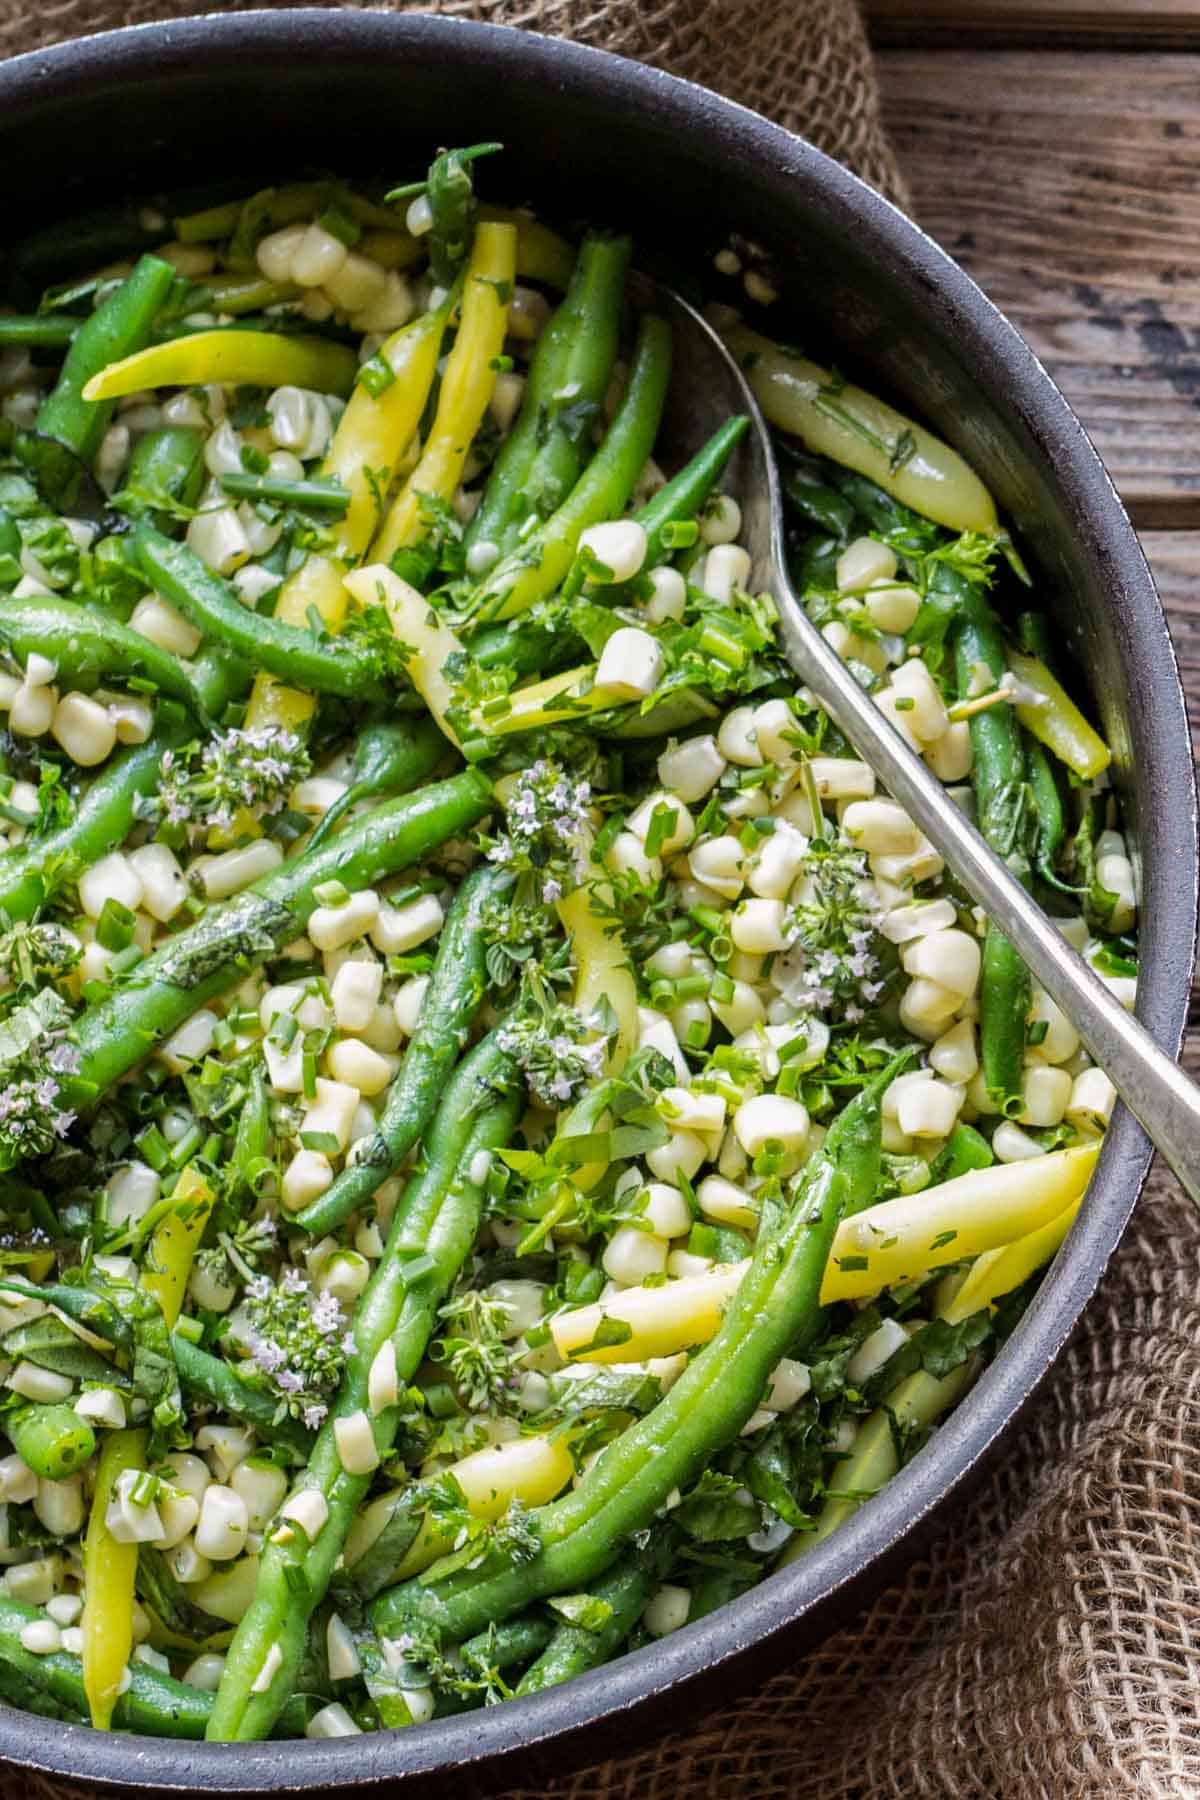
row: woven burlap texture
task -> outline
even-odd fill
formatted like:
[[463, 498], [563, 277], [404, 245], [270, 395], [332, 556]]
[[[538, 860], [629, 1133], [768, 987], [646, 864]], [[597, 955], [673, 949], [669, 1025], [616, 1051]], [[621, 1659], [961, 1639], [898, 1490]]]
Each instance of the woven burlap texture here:
[[[903, 205], [906, 190], [880, 124], [878, 99], [864, 32], [853, 0], [434, 0], [422, 6], [382, 5], [368, 10], [414, 11], [534, 29], [647, 62], [682, 77], [705, 84], [803, 134]], [[224, 6], [196, 4], [194, 0], [0, 0], [0, 57], [109, 27], [189, 16], [206, 10], [243, 11], [256, 0], [228, 0]]]
[[[981, 1489], [957, 1513], [942, 1540], [858, 1622], [762, 1689], [646, 1749], [496, 1800], [754, 1800], [1042, 1800], [1152, 1800], [1200, 1796], [1200, 1514], [1200, 1221], [1167, 1175], [1154, 1177], [1132, 1230], [1037, 1406]], [[536, 28], [647, 61], [725, 92], [801, 132], [902, 203], [906, 189], [882, 132], [869, 54], [853, 0], [445, 0], [419, 10]], [[187, 16], [203, 7], [176, 0], [0, 0], [0, 56], [111, 26]], [[15, 1771], [0, 1789], [11, 1800], [34, 1792], [65, 1800], [69, 1789]]]

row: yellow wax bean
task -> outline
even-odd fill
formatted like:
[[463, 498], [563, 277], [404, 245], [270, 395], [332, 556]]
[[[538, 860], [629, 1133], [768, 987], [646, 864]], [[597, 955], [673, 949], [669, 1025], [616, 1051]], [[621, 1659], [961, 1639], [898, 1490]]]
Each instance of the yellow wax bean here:
[[801, 439], [806, 447], [868, 477], [904, 504], [949, 529], [993, 535], [999, 530], [995, 506], [987, 489], [959, 454], [924, 428], [865, 391], [839, 381], [829, 370], [785, 350], [750, 329], [737, 324], [726, 333], [727, 343], [739, 361], [769, 423]]
[[[813, 1544], [821, 1541], [856, 1511], [861, 1502], [850, 1495], [874, 1493], [897, 1473], [897, 1428], [929, 1427], [955, 1404], [975, 1374], [975, 1359], [971, 1358], [941, 1379], [921, 1369], [902, 1380], [888, 1396], [886, 1404], [860, 1423], [849, 1458], [834, 1469], [831, 1485], [847, 1494], [843, 1499], [836, 1490], [825, 1504], [814, 1531], [798, 1535], [790, 1543], [780, 1562], [791, 1562]], [[947, 1302], [937, 1308], [939, 1317], [954, 1325], [1015, 1290], [1055, 1255], [1079, 1211], [1078, 1199], [1044, 1225], [1009, 1244], [980, 1255]]]
[[172, 1198], [180, 1208], [166, 1217], [153, 1234], [142, 1274], [141, 1285], [158, 1299], [168, 1327], [174, 1327], [182, 1308], [195, 1254], [203, 1234], [213, 1200], [213, 1194], [207, 1182], [192, 1164], [183, 1170]]
[[591, 863], [583, 885], [557, 904], [557, 914], [571, 941], [577, 971], [572, 1005], [581, 1013], [588, 1016], [606, 999], [617, 1018], [618, 1030], [608, 1052], [608, 1073], [618, 1073], [637, 1045], [639, 1033], [637, 991], [623, 936], [593, 910], [593, 897], [602, 902], [610, 894], [602, 868]]
[[374, 563], [346, 575], [344, 586], [363, 607], [383, 603], [397, 638], [413, 652], [405, 668], [442, 732], [456, 748], [461, 747], [459, 738], [447, 716], [454, 701], [455, 686], [444, 671], [453, 658], [460, 658], [459, 667], [464, 666], [465, 648], [452, 630], [439, 620], [429, 601], [382, 563]]
[[[94, 1727], [108, 1730], [133, 1642], [133, 1607], [139, 1546], [118, 1542], [107, 1526], [107, 1510], [119, 1476], [124, 1470], [144, 1468], [149, 1434], [142, 1427], [107, 1433], [101, 1452], [84, 1550], [85, 1604], [82, 1617], [84, 1683]], [[159, 1225], [152, 1237], [142, 1276], [142, 1286], [158, 1300], [169, 1328], [177, 1322], [195, 1255], [214, 1198], [207, 1182], [192, 1165], [181, 1173], [174, 1197], [180, 1206]]]
[[[704, 1274], [670, 1281], [660, 1288], [632, 1288], [590, 1305], [559, 1314], [548, 1322], [556, 1350], [565, 1358], [586, 1356], [586, 1361], [605, 1363], [647, 1360], [671, 1355], [708, 1341], [719, 1328], [725, 1308], [749, 1266], [748, 1260], [734, 1265], [719, 1266]], [[619, 1343], [594, 1346], [593, 1341], [601, 1327], [613, 1321], [629, 1327], [630, 1335]]]
[[119, 1476], [124, 1470], [144, 1468], [148, 1433], [142, 1428], [106, 1432], [101, 1448], [83, 1556], [85, 1603], [81, 1621], [83, 1680], [93, 1726], [100, 1730], [110, 1730], [112, 1715], [133, 1647], [133, 1607], [138, 1545], [118, 1542], [107, 1528], [107, 1510]]
[[[348, 608], [348, 597], [343, 586], [343, 567], [330, 557], [312, 554], [281, 589], [273, 617], [300, 628], [309, 627], [314, 610], [326, 630], [334, 634], [341, 628]], [[305, 728], [316, 709], [317, 697], [297, 690], [260, 672], [248, 705], [245, 726], [259, 728], [273, 725], [294, 730]]]
[[523, 211], [484, 204], [480, 206], [479, 217], [485, 221], [511, 224], [517, 232], [516, 271], [521, 278], [541, 282], [565, 292], [569, 284], [576, 260], [576, 249], [569, 242]]
[[[578, 1012], [588, 1017], [606, 1000], [617, 1018], [617, 1030], [606, 1051], [606, 1073], [618, 1074], [638, 1043], [639, 1031], [637, 990], [621, 931], [606, 926], [592, 909], [592, 898], [612, 898], [603, 868], [591, 860], [583, 884], [556, 905], [557, 914], [571, 941], [576, 970], [573, 1004]], [[607, 1171], [603, 1161], [577, 1167], [570, 1177], [571, 1185], [585, 1193], [597, 1185]], [[560, 1131], [572, 1115], [563, 1114]]]
[[[347, 513], [337, 528], [338, 553], [350, 558], [363, 553], [378, 523], [377, 494], [384, 493], [418, 427], [435, 375], [437, 359], [453, 304], [449, 296], [445, 305], [395, 332], [380, 349], [397, 379], [377, 398], [357, 386], [336, 429], [320, 472], [341, 481], [352, 495]], [[342, 563], [328, 556], [313, 554], [282, 587], [274, 617], [300, 627], [309, 626], [314, 609], [327, 631], [338, 632], [348, 610]], [[255, 681], [245, 719], [246, 728], [261, 729], [272, 726], [303, 733], [316, 710], [316, 697], [260, 671]], [[232, 829], [211, 842], [236, 841], [248, 832], [258, 836], [258, 824], [245, 810], [236, 817]]]
[[497, 372], [495, 365], [502, 352], [516, 265], [516, 230], [509, 224], [483, 222], [477, 228], [466, 273], [458, 333], [444, 371], [436, 415], [417, 465], [392, 505], [374, 545], [374, 560], [387, 563], [398, 550], [416, 542], [425, 534], [421, 504], [423, 495], [449, 501], [459, 484], [466, 458], [494, 392]]
[[[458, 1461], [446, 1471], [457, 1481], [472, 1516], [488, 1523], [501, 1517], [515, 1498], [525, 1507], [543, 1506], [565, 1488], [575, 1471], [567, 1438], [535, 1435], [489, 1446]], [[427, 1514], [417, 1535], [394, 1572], [398, 1581], [426, 1568], [453, 1545], [455, 1533]], [[348, 1536], [344, 1553], [346, 1565], [351, 1568], [368, 1550], [386, 1526], [395, 1502], [405, 1490], [397, 1489], [375, 1501], [360, 1514]]]
[[1111, 763], [1111, 751], [1054, 676], [1037, 658], [1011, 650], [1007, 655], [1008, 667], [1020, 684], [1014, 705], [1020, 722], [1057, 757], [1082, 779], [1093, 779]]
[[338, 479], [351, 495], [347, 511], [335, 530], [338, 552], [348, 558], [360, 556], [367, 548], [379, 522], [380, 505], [398, 465], [418, 427], [435, 376], [437, 361], [454, 302], [450, 295], [437, 311], [427, 313], [390, 335], [377, 354], [392, 369], [395, 379], [378, 397], [357, 384], [335, 432], [321, 470], [323, 477]]
[[106, 366], [85, 385], [82, 398], [93, 403], [163, 386], [190, 386], [214, 383], [232, 383], [270, 387], [293, 385], [339, 395], [349, 394], [359, 366], [354, 351], [330, 340], [232, 328], [198, 332], [149, 347]]
[[1099, 1153], [1099, 1146], [1082, 1146], [1019, 1162], [980, 1168], [929, 1189], [872, 1206], [839, 1225], [820, 1294], [822, 1304], [868, 1296], [939, 1266], [1003, 1246], [1048, 1224], [1082, 1195]]
[[1078, 1214], [1082, 1202], [1078, 1198], [1042, 1226], [1011, 1243], [980, 1255], [948, 1303], [939, 1309], [940, 1315], [952, 1323], [957, 1323], [1020, 1287], [1029, 1277], [1051, 1260], [1064, 1240]]
[[596, 664], [590, 664], [563, 671], [506, 696], [508, 710], [491, 713], [484, 708], [472, 714], [472, 723], [480, 733], [493, 736], [506, 735], [554, 724], [564, 724], [573, 718], [625, 703], [627, 692], [594, 682]]

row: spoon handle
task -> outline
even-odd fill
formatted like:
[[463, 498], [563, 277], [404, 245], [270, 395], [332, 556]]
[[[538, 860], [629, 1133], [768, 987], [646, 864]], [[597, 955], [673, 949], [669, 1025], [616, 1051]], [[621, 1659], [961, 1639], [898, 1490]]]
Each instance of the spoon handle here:
[[1100, 1065], [1193, 1199], [1200, 1206], [1200, 1091], [1154, 1041], [1064, 938], [872, 701], [805, 614], [776, 557], [773, 586], [789, 656], [819, 702], [945, 860], [970, 895], [1013, 944], [1033, 974], [1074, 1025], [1093, 1060]]

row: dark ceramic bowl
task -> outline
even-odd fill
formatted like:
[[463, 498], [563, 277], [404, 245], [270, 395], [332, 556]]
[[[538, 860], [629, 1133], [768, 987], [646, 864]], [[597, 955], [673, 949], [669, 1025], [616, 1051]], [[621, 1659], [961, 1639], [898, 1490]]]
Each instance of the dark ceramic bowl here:
[[[807, 144], [712, 94], [615, 58], [514, 31], [422, 17], [305, 10], [234, 14], [110, 33], [0, 66], [0, 154], [8, 170], [4, 230], [111, 201], [233, 176], [247, 188], [319, 168], [398, 177], [439, 143], [498, 137], [508, 148], [488, 178], [553, 215], [632, 227], [642, 248], [708, 277], [712, 253], [735, 228], [771, 247], [784, 278], [787, 310], [830, 355], [925, 418], [960, 449], [990, 485], [1036, 568], [1038, 591], [1089, 676], [1141, 856], [1144, 947], [1138, 1013], [1161, 1044], [1176, 1051], [1185, 1019], [1196, 926], [1197, 811], [1183, 698], [1163, 615], [1127, 518], [1077, 421], [1033, 355], [959, 268], [892, 207]], [[61, 1775], [152, 1790], [265, 1791], [397, 1782], [426, 1794], [471, 1794], [629, 1748], [640, 1735], [682, 1725], [849, 1620], [956, 1511], [968, 1530], [967, 1489], [1049, 1369], [1100, 1278], [1146, 1177], [1150, 1149], [1132, 1117], [1117, 1112], [1081, 1217], [1015, 1336], [934, 1440], [855, 1520], [794, 1566], [691, 1628], [552, 1693], [426, 1727], [332, 1742], [224, 1746], [107, 1736], [0, 1707], [0, 1756]]]

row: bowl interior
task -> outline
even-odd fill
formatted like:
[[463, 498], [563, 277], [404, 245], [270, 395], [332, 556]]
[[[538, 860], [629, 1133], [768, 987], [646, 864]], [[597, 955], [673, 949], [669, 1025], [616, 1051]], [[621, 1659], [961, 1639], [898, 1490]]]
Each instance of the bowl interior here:
[[[22, 177], [9, 188], [4, 234], [118, 199], [235, 183], [242, 191], [320, 171], [404, 180], [436, 144], [496, 136], [507, 152], [486, 168], [485, 187], [569, 223], [585, 220], [633, 229], [644, 264], [669, 263], [712, 292], [711, 257], [733, 230], [767, 245], [782, 275], [788, 330], [920, 415], [959, 447], [990, 484], [1034, 566], [1037, 592], [1086, 670], [1141, 853], [1144, 957], [1139, 1014], [1173, 1050], [1184, 1022], [1195, 935], [1196, 816], [1185, 714], [1165, 623], [1127, 521], [1079, 426], [1028, 349], [945, 255], [886, 203], [808, 146], [710, 93], [610, 57], [510, 31], [429, 18], [312, 10], [233, 14], [112, 34], [0, 66], [0, 150]], [[548, 1695], [418, 1730], [328, 1744], [226, 1747], [112, 1739], [0, 1708], [0, 1755], [69, 1775], [155, 1787], [243, 1790], [418, 1779], [428, 1794], [500, 1782], [500, 1760], [520, 1758], [520, 1780], [561, 1769], [570, 1754], [610, 1754], [638, 1732], [680, 1724], [685, 1707], [716, 1700], [848, 1617], [907, 1558], [1035, 1388], [1096, 1284], [1135, 1199], [1149, 1153], [1130, 1116], [1118, 1112], [1081, 1220], [1020, 1328], [973, 1394], [881, 1498], [820, 1549], [743, 1599], [659, 1645]]]

